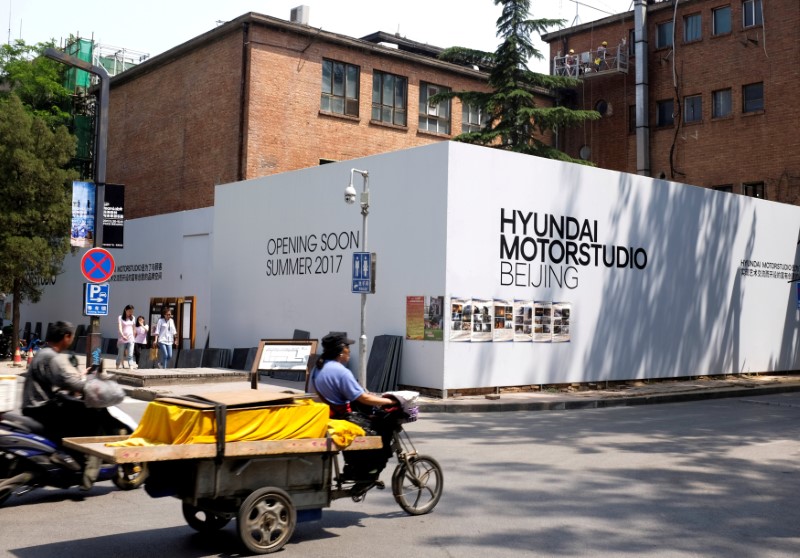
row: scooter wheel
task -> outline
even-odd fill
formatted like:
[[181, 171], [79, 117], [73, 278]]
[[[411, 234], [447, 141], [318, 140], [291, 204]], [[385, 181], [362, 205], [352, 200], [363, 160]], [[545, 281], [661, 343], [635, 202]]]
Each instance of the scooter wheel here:
[[118, 466], [116, 476], [113, 477], [112, 481], [120, 490], [132, 490], [138, 488], [143, 484], [147, 477], [148, 472], [146, 463], [125, 463]]

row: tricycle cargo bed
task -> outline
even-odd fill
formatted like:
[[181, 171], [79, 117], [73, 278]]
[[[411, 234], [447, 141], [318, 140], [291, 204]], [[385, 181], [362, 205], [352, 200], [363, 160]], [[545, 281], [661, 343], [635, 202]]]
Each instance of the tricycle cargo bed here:
[[[214, 444], [186, 444], [142, 446], [108, 447], [106, 443], [126, 440], [128, 436], [101, 436], [99, 437], [85, 437], [65, 438], [63, 442], [65, 447], [79, 451], [83, 453], [100, 457], [103, 461], [116, 464], [141, 462], [216, 458], [218, 447]], [[299, 454], [308, 453], [336, 452], [340, 449], [329, 438], [313, 438], [309, 439], [296, 439], [229, 442], [224, 445], [224, 457], [250, 457], [264, 455]], [[378, 449], [382, 447], [381, 437], [377, 436], [365, 436], [355, 438], [345, 451], [355, 450]]]

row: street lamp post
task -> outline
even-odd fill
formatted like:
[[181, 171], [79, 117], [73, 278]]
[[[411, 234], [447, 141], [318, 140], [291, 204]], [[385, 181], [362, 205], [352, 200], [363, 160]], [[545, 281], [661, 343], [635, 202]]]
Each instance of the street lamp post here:
[[[98, 112], [96, 128], [94, 170], [96, 189], [94, 242], [96, 247], [103, 247], [103, 214], [105, 203], [106, 166], [107, 156], [108, 112], [110, 89], [110, 77], [104, 67], [97, 66], [73, 56], [52, 48], [47, 48], [44, 52], [45, 56], [69, 66], [75, 67], [98, 76], [100, 80], [100, 91], [98, 101]], [[92, 316], [90, 320], [90, 330], [87, 336], [86, 350], [87, 358], [87, 367], [92, 361], [93, 352], [100, 349], [102, 342], [99, 316]]]
[[[362, 232], [363, 244], [361, 250], [367, 253], [367, 220], [369, 212], [369, 172], [365, 170], [361, 170], [353, 168], [350, 173], [350, 180], [349, 184], [345, 190], [345, 202], [348, 204], [354, 204], [356, 200], [357, 194], [353, 184], [354, 173], [360, 174], [363, 180], [363, 189], [360, 198], [360, 203], [362, 218]], [[358, 381], [366, 390], [367, 382], [367, 361], [366, 354], [367, 350], [366, 319], [367, 293], [361, 292], [361, 299], [360, 333], [359, 342], [359, 360]]]

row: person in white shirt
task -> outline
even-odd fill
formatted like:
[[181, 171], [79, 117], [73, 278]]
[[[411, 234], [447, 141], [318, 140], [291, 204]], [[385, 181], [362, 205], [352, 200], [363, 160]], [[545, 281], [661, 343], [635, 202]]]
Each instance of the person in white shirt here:
[[165, 306], [162, 310], [161, 318], [158, 320], [154, 334], [156, 338], [153, 346], [158, 348], [159, 352], [159, 360], [158, 367], [166, 369], [173, 354], [173, 347], [178, 345], [176, 336], [177, 332], [172, 316], [172, 312], [170, 308]]
[[128, 366], [131, 370], [137, 368], [134, 358], [134, 343], [135, 331], [134, 333], [135, 319], [133, 313], [134, 307], [131, 305], [126, 305], [123, 312], [118, 319], [118, 354], [116, 360], [116, 368], [124, 367], [123, 360], [127, 355]]
[[136, 321], [134, 341], [135, 342], [134, 351], [135, 360], [138, 367], [140, 361], [141, 351], [147, 348], [147, 340], [149, 327], [146, 323], [144, 316], [138, 316]]

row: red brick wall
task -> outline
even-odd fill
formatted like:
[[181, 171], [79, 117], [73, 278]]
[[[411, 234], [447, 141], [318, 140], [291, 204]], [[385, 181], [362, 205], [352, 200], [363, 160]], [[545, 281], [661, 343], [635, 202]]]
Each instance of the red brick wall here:
[[[800, 134], [796, 131], [800, 120], [800, 104], [795, 101], [800, 78], [800, 4], [795, 0], [775, 0], [764, 3], [764, 26], [742, 29], [742, 0], [732, 0], [728, 3], [711, 0], [681, 2], [675, 27], [675, 51], [655, 48], [656, 24], [673, 19], [672, 3], [651, 7], [648, 13], [648, 65], [651, 174], [658, 177], [662, 171], [673, 180], [709, 187], [732, 183], [735, 192], [741, 193], [741, 183], [765, 181], [768, 199], [793, 203], [800, 203]], [[628, 132], [628, 106], [635, 104], [635, 59], [631, 59], [629, 75], [605, 75], [585, 79], [576, 92], [581, 108], [593, 108], [600, 98], [609, 102], [613, 112], [599, 121], [566, 133], [566, 150], [575, 156], [584, 143], [592, 147], [592, 161], [604, 168], [636, 172], [636, 136]], [[676, 127], [656, 128], [656, 101], [678, 97], [683, 107], [685, 95], [702, 95], [702, 122], [681, 124], [676, 137]], [[632, 16], [605, 26], [598, 25], [569, 36], [566, 48], [574, 48], [576, 52], [596, 47], [602, 39], [613, 45], [633, 27]], [[765, 110], [754, 114], [742, 113], [742, 86], [763, 81]], [[712, 38], [712, 9], [729, 4], [732, 10], [732, 33]], [[712, 91], [732, 89], [732, 116], [711, 120]], [[702, 19], [702, 39], [686, 44], [683, 40], [683, 16], [698, 13]], [[551, 56], [566, 47], [562, 41], [551, 42]], [[673, 59], [679, 87], [677, 97], [673, 83]], [[669, 167], [672, 149], [674, 170]]]
[[[451, 106], [451, 135], [438, 135], [418, 131], [419, 83], [423, 81], [460, 90], [487, 90], [485, 79], [477, 74], [467, 75], [440, 67], [423, 66], [408, 58], [378, 53], [372, 46], [354, 47], [312, 40], [307, 36], [254, 24], [250, 29], [248, 73], [246, 83], [243, 178], [251, 178], [318, 165], [321, 159], [344, 160], [450, 139], [461, 133], [461, 102], [454, 100]], [[238, 180], [239, 167], [240, 89], [242, 61], [242, 34], [239, 30], [209, 44], [205, 43], [164, 65], [154, 67], [151, 71], [115, 81], [111, 91], [108, 180], [126, 184], [126, 217], [134, 218], [213, 205], [214, 185]], [[319, 112], [323, 57], [360, 66], [359, 118], [338, 117]], [[373, 69], [408, 77], [408, 111], [406, 128], [370, 123]], [[541, 106], [550, 106], [550, 97], [541, 97]]]
[[241, 35], [237, 33], [197, 49], [185, 56], [155, 70], [113, 87], [110, 94], [107, 181], [126, 184], [126, 218], [134, 218], [213, 205], [214, 184], [236, 181], [239, 143], [239, 118], [242, 45]]

